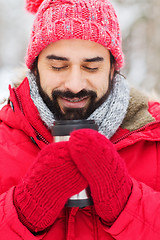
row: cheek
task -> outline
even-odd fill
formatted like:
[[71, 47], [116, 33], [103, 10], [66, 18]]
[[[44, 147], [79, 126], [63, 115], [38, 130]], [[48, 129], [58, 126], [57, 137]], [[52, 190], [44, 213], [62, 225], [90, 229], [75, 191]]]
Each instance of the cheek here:
[[100, 99], [105, 93], [106, 95], [106, 93], [108, 90], [108, 84], [106, 83], [107, 84], [103, 86], [98, 89], [97, 94], [98, 99]]
[[40, 80], [42, 89], [50, 96], [48, 97], [51, 97], [52, 91], [60, 87], [61, 83], [60, 79], [52, 73], [51, 73], [48, 71], [40, 75]]
[[108, 91], [109, 85], [109, 79], [107, 78], [102, 78], [104, 79], [99, 79], [97, 80], [96, 78], [96, 84], [94, 84], [94, 91], [96, 91], [97, 95], [98, 100], [99, 99]]

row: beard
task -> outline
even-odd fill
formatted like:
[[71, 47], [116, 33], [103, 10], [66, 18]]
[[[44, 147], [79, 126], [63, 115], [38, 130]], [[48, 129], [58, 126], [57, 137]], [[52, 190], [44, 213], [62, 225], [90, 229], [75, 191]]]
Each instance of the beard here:
[[[40, 96], [41, 96], [44, 102], [51, 112], [53, 113], [55, 120], [72, 120], [87, 119], [97, 108], [103, 104], [108, 97], [112, 88], [113, 82], [109, 74], [109, 86], [107, 91], [101, 98], [97, 100], [97, 93], [91, 90], [87, 90], [83, 89], [78, 93], [74, 94], [74, 93], [70, 91], [66, 91], [54, 90], [52, 92], [52, 98], [49, 97], [47, 93], [43, 90], [40, 83], [40, 79], [38, 70], [37, 68], [36, 75], [36, 80]], [[64, 111], [63, 113], [59, 105], [58, 100], [59, 97], [72, 99], [76, 98], [77, 99], [81, 99], [86, 97], [89, 98], [89, 103], [87, 107], [79, 108], [70, 108], [64, 107]]]

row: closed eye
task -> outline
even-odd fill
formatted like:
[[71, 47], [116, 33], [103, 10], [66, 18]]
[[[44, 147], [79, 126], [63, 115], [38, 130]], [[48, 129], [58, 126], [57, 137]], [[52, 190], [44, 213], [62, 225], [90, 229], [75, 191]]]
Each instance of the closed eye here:
[[83, 66], [83, 68], [89, 71], [97, 71], [98, 69], [98, 67], [94, 68], [90, 68], [86, 66]]
[[[58, 67], [52, 66], [52, 68], [53, 70], [58, 71], [65, 69], [69, 68], [68, 67], [67, 65], [62, 67]], [[86, 69], [85, 70], [93, 72], [98, 70], [98, 67], [94, 68], [90, 68], [86, 66], [82, 66], [82, 68]]]
[[52, 69], [58, 71], [68, 68], [68, 66], [58, 67], [52, 66]]

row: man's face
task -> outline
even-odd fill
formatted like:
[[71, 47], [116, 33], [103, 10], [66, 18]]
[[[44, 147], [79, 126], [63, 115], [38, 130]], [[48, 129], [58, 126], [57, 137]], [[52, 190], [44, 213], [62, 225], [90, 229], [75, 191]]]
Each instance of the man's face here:
[[112, 77], [113, 79], [114, 68], [110, 66], [110, 53], [106, 48], [99, 44], [94, 42], [76, 39], [69, 40], [61, 40], [47, 46], [39, 55], [37, 69], [35, 72], [40, 94], [46, 104], [53, 113], [56, 119], [85, 119], [98, 107], [104, 102], [108, 95], [111, 82]]

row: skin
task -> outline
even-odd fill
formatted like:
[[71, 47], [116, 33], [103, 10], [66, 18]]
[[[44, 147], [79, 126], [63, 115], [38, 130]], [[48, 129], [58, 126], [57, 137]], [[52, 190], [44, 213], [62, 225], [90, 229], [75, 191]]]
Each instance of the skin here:
[[[104, 46], [94, 42], [85, 40], [75, 39], [71, 39], [67, 40], [62, 40], [52, 43], [45, 48], [40, 54], [38, 58], [38, 69], [41, 87], [46, 94], [52, 99], [52, 92], [56, 90], [63, 91], [61, 92], [69, 91], [75, 94], [79, 93], [82, 90], [89, 90], [93, 91], [97, 94], [96, 101], [100, 100], [104, 96], [108, 90], [109, 86], [109, 74], [113, 79], [114, 69], [114, 64], [111, 69], [110, 62], [110, 55], [109, 51]], [[74, 98], [64, 97], [59, 96], [57, 99], [58, 104], [63, 114], [65, 114], [65, 108], [74, 109], [86, 109], [89, 105], [91, 100], [91, 96], [84, 96], [79, 98], [75, 97]]]

